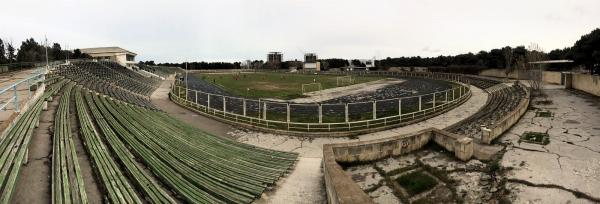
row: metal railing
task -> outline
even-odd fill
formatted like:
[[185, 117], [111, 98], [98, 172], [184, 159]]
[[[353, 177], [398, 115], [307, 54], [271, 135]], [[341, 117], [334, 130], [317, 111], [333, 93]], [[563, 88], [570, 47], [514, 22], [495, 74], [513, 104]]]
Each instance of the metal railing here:
[[[312, 104], [300, 103], [290, 103], [251, 99], [214, 94], [196, 90], [187, 89], [183, 83], [174, 82], [170, 94], [172, 101], [210, 116], [216, 117], [232, 123], [243, 124], [261, 128], [298, 132], [349, 132], [375, 128], [382, 128], [394, 126], [404, 123], [409, 123], [450, 109], [460, 104], [470, 97], [471, 91], [468, 85], [463, 83], [461, 75], [438, 73], [413, 73], [391, 72], [353, 72], [353, 74], [368, 75], [378, 75], [400, 77], [413, 77], [432, 78], [454, 82], [455, 87], [442, 91], [414, 96], [394, 98], [367, 102], [327, 104], [317, 103]], [[340, 113], [336, 116], [332, 116], [331, 111], [325, 113], [324, 109], [337, 106]], [[304, 108], [305, 113], [292, 111]], [[311, 111], [306, 112], [307, 107], [312, 107]], [[306, 117], [313, 117], [310, 122]], [[332, 72], [323, 74], [338, 74]]]
[[[32, 92], [31, 88], [33, 85], [37, 85], [36, 89], [39, 88], [40, 83], [44, 82], [47, 71], [48, 70], [44, 67], [34, 70], [31, 75], [24, 79], [18, 81], [6, 87], [3, 87], [0, 91], [0, 97], [3, 98], [0, 102], [0, 112], [4, 112], [7, 111], [7, 107], [11, 104], [13, 104], [15, 112], [20, 112], [20, 101], [27, 100], [32, 97]], [[26, 87], [27, 96], [24, 100], [19, 97], [19, 87]]]

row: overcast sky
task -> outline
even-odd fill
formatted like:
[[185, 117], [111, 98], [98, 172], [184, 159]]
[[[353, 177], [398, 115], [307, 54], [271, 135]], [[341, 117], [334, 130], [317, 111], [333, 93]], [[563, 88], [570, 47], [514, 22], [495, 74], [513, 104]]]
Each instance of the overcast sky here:
[[282, 51], [285, 59], [302, 59], [302, 52], [316, 52], [320, 58], [357, 58], [448, 55], [492, 49], [507, 45], [513, 46], [537, 43], [547, 51], [572, 45], [581, 36], [600, 26], [600, 0], [512, 0], [492, 1], [470, 0], [319, 0], [187, 0], [153, 0], [3, 0], [0, 15], [0, 38], [13, 41], [17, 46], [27, 37], [33, 37], [39, 41], [46, 35], [50, 41], [66, 45], [71, 49], [104, 46], [119, 46], [139, 54], [136, 60], [154, 60], [158, 62], [205, 61], [229, 61], [251, 59], [265, 59], [268, 51]]

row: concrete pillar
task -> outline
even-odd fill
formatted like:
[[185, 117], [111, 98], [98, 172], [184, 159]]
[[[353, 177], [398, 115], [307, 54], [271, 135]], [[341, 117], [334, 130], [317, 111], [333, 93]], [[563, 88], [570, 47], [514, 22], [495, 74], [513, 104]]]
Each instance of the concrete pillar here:
[[455, 150], [455, 156], [463, 161], [468, 161], [472, 157], [474, 149], [474, 144], [472, 139], [468, 137], [464, 137], [459, 139], [455, 142], [454, 152]]
[[323, 104], [318, 104], [318, 111], [319, 119], [319, 123], [322, 123], [323, 122], [322, 118], [323, 120], [322, 105]]
[[482, 136], [481, 139], [483, 143], [487, 144], [491, 144], [491, 142], [493, 139], [492, 130], [487, 128], [486, 126], [482, 126], [481, 128], [482, 132]]
[[42, 106], [42, 110], [45, 110], [43, 111], [48, 110], [48, 102], [46, 101], [44, 101]]

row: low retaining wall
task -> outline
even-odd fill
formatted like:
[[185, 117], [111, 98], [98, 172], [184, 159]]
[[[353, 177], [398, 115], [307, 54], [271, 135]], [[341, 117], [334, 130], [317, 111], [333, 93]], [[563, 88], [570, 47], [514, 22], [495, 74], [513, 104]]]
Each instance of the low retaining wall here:
[[419, 149], [431, 141], [435, 142], [449, 151], [453, 151], [458, 158], [464, 161], [469, 160], [473, 154], [474, 143], [472, 139], [445, 131], [433, 128], [429, 128], [418, 132], [406, 135], [400, 135], [392, 137], [366, 141], [362, 141], [336, 144], [325, 144], [323, 147], [323, 164], [327, 194], [329, 203], [372, 203], [370, 198], [346, 173], [337, 162], [343, 162], [347, 163], [356, 162], [368, 162], [390, 157], [406, 154]]
[[600, 76], [596, 75], [573, 73], [572, 76], [571, 87], [574, 89], [580, 90], [597, 96], [600, 96]]
[[496, 122], [496, 123], [491, 125], [487, 127], [482, 127], [482, 142], [488, 144], [495, 139], [501, 135], [507, 130], [511, 128], [521, 117], [527, 110], [529, 105], [530, 99], [530, 93], [529, 89], [521, 85], [521, 87], [526, 91], [526, 97], [520, 101], [516, 108], [512, 111], [507, 114], [501, 119]]
[[505, 69], [487, 69], [482, 71], [477, 75], [484, 76], [494, 77], [501, 78], [507, 78], [507, 77], [511, 79], [525, 79], [527, 78], [527, 74], [524, 71], [520, 70], [515, 70], [507, 74], [505, 71]]
[[545, 71], [543, 71], [542, 74], [542, 81], [548, 83], [557, 84], [561, 84], [561, 72]]

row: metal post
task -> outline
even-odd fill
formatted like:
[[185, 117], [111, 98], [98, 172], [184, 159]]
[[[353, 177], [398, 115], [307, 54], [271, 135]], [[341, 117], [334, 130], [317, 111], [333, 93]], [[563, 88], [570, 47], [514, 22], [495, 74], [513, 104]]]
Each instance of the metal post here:
[[463, 96], [462, 95], [462, 87], [463, 86], [459, 87], [459, 97]]
[[322, 104], [319, 104], [318, 107], [319, 121], [319, 123], [322, 123], [323, 122], [322, 118], [323, 120], [322, 108]]
[[223, 100], [223, 113], [225, 116], [226, 108], [226, 97], [224, 96], [222, 96]]
[[348, 123], [349, 121], [349, 116], [348, 105], [346, 102], [345, 107], [345, 122]]
[[373, 110], [372, 111], [373, 115], [373, 119], [376, 119], [376, 101], [371, 102], [373, 103], [372, 106]]
[[243, 116], [246, 116], [246, 100], [244, 97], [243, 102]]
[[30, 79], [27, 79], [27, 87], [28, 91], [27, 89], [28, 97], [26, 98], [30, 98], [31, 96], [31, 88]]
[[263, 102], [263, 120], [266, 120], [267, 107], [267, 103], [265, 102]]
[[17, 85], [14, 85], [13, 87], [14, 91], [14, 95], [15, 101], [14, 99], [15, 112], [19, 112], [19, 103], [17, 89]]
[[198, 104], [198, 92], [196, 89], [195, 94], [195, 101], [197, 107]]
[[287, 121], [289, 124], [290, 120], [290, 104], [288, 103], [286, 104], [287, 108], [286, 112], [287, 116]]
[[398, 108], [398, 110], [399, 108], [398, 113], [401, 118], [402, 113], [401, 108], [402, 110], [402, 99], [400, 98], [398, 102], [399, 103]]
[[433, 93], [433, 108], [435, 112], [436, 102], [436, 96], [435, 98], [436, 93]]
[[455, 98], [455, 89], [452, 89], [452, 100], [456, 99]]
[[419, 111], [423, 110], [422, 109], [422, 97], [420, 94], [419, 98], [418, 103], [419, 101], [418, 105], [419, 103]]
[[445, 91], [445, 102], [448, 103], [449, 102], [448, 97], [448, 91]]
[[212, 108], [210, 106], [210, 95], [211, 94], [207, 93], [207, 105], [208, 109]]

